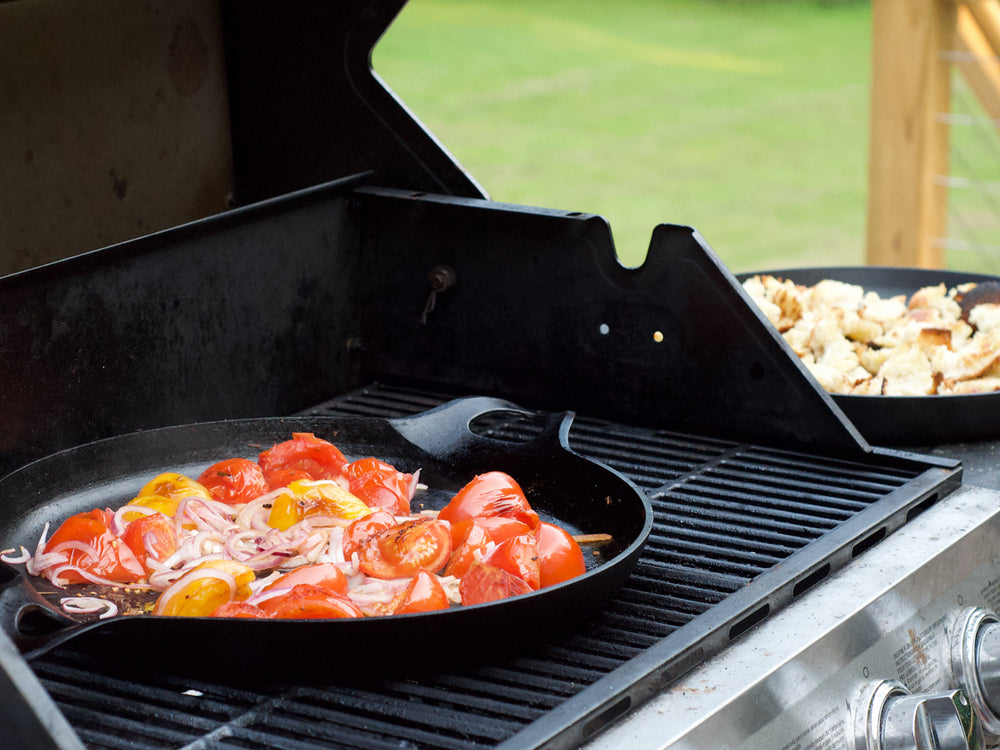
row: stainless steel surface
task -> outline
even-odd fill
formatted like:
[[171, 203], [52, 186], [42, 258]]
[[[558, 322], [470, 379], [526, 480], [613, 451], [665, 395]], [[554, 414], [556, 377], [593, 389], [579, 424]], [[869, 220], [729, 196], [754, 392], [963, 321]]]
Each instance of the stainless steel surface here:
[[913, 695], [898, 680], [879, 680], [863, 689], [861, 700], [854, 705], [854, 750], [980, 750], [983, 746], [983, 737], [979, 723], [965, 691], [960, 689], [930, 694]]
[[994, 612], [982, 607], [974, 607], [966, 610], [961, 614], [952, 633], [951, 646], [952, 671], [955, 683], [963, 687], [967, 692], [973, 705], [980, 716], [984, 730], [993, 736], [1000, 736], [1000, 641], [1000, 620]]
[[[868, 686], [883, 680], [895, 680], [913, 694], [947, 693], [959, 687], [952, 666], [952, 636], [971, 607], [1000, 611], [1000, 492], [964, 486], [858, 557], [853, 563], [808, 591], [782, 611], [590, 742], [589, 750], [660, 748], [691, 750], [730, 748], [755, 750], [842, 750], [854, 742], [854, 710]], [[986, 736], [989, 747], [996, 737]]]

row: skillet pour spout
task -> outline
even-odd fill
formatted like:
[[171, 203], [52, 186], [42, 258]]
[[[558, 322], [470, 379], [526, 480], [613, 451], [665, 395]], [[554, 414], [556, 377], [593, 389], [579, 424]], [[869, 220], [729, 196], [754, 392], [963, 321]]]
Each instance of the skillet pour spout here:
[[[407, 670], [474, 655], [488, 648], [523, 647], [570, 630], [595, 613], [620, 589], [636, 563], [653, 525], [649, 500], [633, 483], [613, 469], [575, 453], [567, 444], [573, 413], [540, 415], [496, 398], [472, 397], [455, 400], [416, 416], [397, 419], [315, 416], [245, 419], [192, 424], [133, 433], [75, 447], [38, 460], [0, 479], [0, 547], [34, 549], [47, 521], [53, 530], [65, 517], [97, 507], [121, 507], [152, 477], [169, 470], [195, 477], [216, 461], [237, 456], [255, 459], [260, 452], [298, 432], [310, 432], [337, 445], [349, 460], [373, 455], [408, 473], [420, 472], [420, 487], [412, 502], [414, 510], [439, 510], [475, 475], [499, 469], [515, 477], [541, 519], [556, 523], [574, 534], [610, 534], [611, 543], [585, 552], [587, 572], [571, 580], [511, 599], [427, 613], [331, 620], [266, 620], [117, 614], [109, 618], [63, 612], [57, 600], [76, 591], [59, 590], [48, 581], [25, 573], [23, 565], [7, 566], [6, 585], [0, 579], [0, 626], [25, 657], [32, 658], [74, 638], [81, 646], [137, 664], [160, 658], [176, 668], [179, 662], [193, 669], [223, 670], [252, 661], [267, 661], [300, 676], [304, 668], [376, 658], [388, 665], [404, 658]], [[278, 652], [282, 658], [265, 660], [260, 655]]]

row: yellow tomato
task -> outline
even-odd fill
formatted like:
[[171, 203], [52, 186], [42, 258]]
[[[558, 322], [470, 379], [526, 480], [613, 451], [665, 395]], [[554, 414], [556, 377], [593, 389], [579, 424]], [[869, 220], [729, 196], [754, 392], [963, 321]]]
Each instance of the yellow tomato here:
[[208, 489], [198, 482], [179, 473], [167, 472], [159, 475], [142, 487], [137, 497], [155, 495], [179, 501], [192, 496], [206, 500], [212, 500], [212, 496]]
[[[187, 573], [159, 597], [153, 609], [153, 615], [174, 616], [207, 616], [220, 606], [232, 601], [240, 601], [249, 597], [251, 593], [249, 585], [255, 578], [254, 570], [243, 564], [232, 560], [211, 560], [200, 564]], [[235, 590], [227, 579], [212, 575], [212, 570], [225, 571], [235, 580]]]
[[284, 531], [304, 518], [313, 515], [326, 515], [347, 520], [353, 520], [370, 514], [372, 510], [361, 500], [340, 486], [337, 482], [330, 480], [298, 480], [289, 484], [287, 491], [273, 500], [268, 519], [268, 526]]
[[[173, 517], [180, 502], [170, 498], [157, 495], [146, 495], [136, 497], [127, 504], [132, 505], [137, 505], [152, 509], [168, 517]], [[131, 522], [145, 514], [137, 512], [131, 513], [127, 512], [122, 514], [122, 519], [126, 522]]]

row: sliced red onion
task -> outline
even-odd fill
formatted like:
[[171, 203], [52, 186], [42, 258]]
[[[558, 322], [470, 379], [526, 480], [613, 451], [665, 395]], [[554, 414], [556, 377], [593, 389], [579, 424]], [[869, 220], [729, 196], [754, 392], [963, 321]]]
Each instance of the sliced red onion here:
[[142, 505], [133, 504], [123, 506], [114, 513], [110, 526], [111, 532], [117, 536], [121, 536], [130, 522], [124, 520], [123, 516], [127, 513], [137, 513], [141, 515], [150, 515], [159, 511]]
[[55, 545], [50, 551], [50, 553], [61, 553], [68, 550], [76, 550], [84, 553], [86, 560], [96, 561], [100, 559], [100, 555], [96, 547], [87, 543], [76, 541], [68, 541]]
[[74, 614], [90, 614], [103, 611], [100, 615], [98, 619], [106, 619], [117, 615], [119, 610], [116, 604], [108, 600], [97, 597], [87, 596], [83, 597], [64, 597], [60, 599], [60, 604], [67, 613]]
[[24, 546], [20, 546], [20, 554], [13, 556], [10, 554], [16, 551], [13, 549], [5, 551], [0, 556], [0, 561], [10, 564], [22, 564], [27, 562], [33, 558], [31, 554]]

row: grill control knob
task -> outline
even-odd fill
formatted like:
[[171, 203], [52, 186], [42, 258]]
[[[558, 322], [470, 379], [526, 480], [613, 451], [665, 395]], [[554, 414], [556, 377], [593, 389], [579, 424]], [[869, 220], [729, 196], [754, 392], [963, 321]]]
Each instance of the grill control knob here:
[[986, 734], [992, 737], [1000, 737], [1000, 617], [984, 607], [966, 609], [958, 618], [952, 631], [951, 642], [951, 668], [956, 683], [966, 690]]
[[982, 750], [985, 746], [980, 724], [965, 691], [960, 689], [931, 694], [912, 694], [896, 680], [883, 680], [866, 686], [855, 709], [855, 750]]

